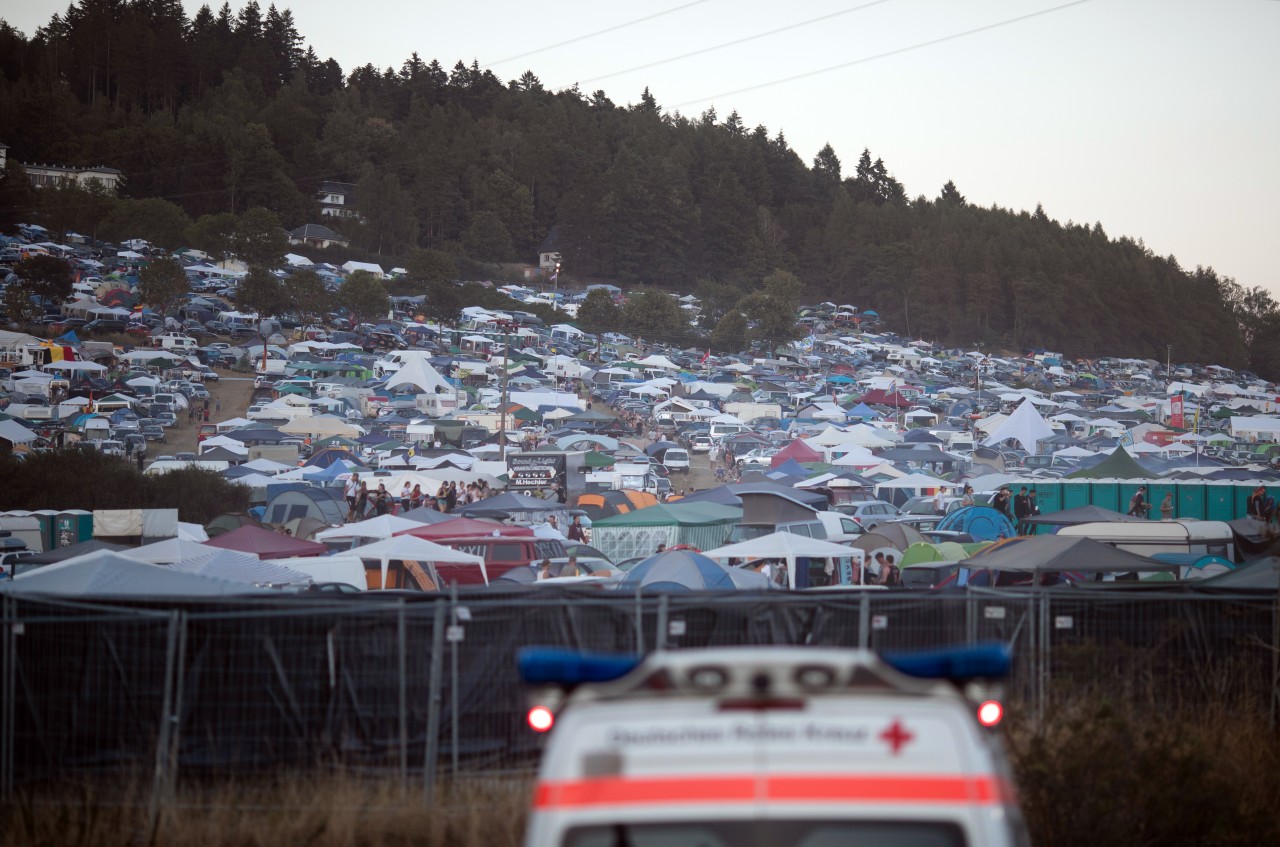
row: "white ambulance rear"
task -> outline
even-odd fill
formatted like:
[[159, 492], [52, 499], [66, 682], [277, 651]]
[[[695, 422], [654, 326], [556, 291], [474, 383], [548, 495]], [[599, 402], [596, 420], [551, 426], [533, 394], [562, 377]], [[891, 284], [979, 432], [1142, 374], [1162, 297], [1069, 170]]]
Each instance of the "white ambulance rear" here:
[[[535, 728], [554, 728], [542, 760], [525, 844], [531, 847], [719, 847], [935, 845], [1020, 845], [1025, 839], [998, 740], [978, 720], [979, 707], [986, 723], [999, 722], [999, 702], [972, 703], [953, 682], [907, 677], [866, 652], [836, 649], [750, 647], [656, 653], [616, 680], [577, 685], [577, 679], [606, 679], [610, 673], [560, 659], [569, 692], [561, 704], [535, 706], [528, 717]], [[554, 683], [557, 672], [538, 671], [533, 650], [521, 658], [527, 680], [546, 686]]]

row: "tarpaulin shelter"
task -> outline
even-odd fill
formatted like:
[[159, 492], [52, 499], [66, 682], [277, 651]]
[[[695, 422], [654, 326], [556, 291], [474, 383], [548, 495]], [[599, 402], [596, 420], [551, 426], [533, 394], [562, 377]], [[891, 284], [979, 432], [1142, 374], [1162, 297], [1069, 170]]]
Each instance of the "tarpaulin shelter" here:
[[592, 528], [592, 543], [614, 561], [652, 554], [660, 544], [667, 546], [688, 545], [701, 550], [720, 546], [743, 514], [741, 509], [712, 503], [691, 503], [679, 501], [672, 504], [659, 504], [637, 511], [619, 515], [594, 522]]
[[[478, 566], [486, 585], [488, 578], [484, 557], [464, 552], [421, 538], [406, 534], [382, 540], [350, 550], [345, 555], [356, 556], [363, 560], [374, 560], [380, 562], [381, 574], [378, 588], [399, 587], [387, 584], [390, 561], [419, 564], [424, 563], [443, 563]], [[432, 568], [431, 583], [439, 587], [439, 578]]]
[[127, 545], [109, 542], [99, 539], [91, 539], [64, 547], [56, 547], [21, 560], [23, 565], [46, 565], [60, 562], [102, 550], [113, 552], [130, 549]]
[[282, 558], [300, 556], [317, 556], [328, 552], [324, 545], [303, 540], [262, 528], [251, 526], [243, 526], [221, 534], [210, 540], [207, 545], [254, 554], [261, 558]]
[[361, 521], [325, 529], [313, 535], [313, 540], [319, 542], [351, 541], [358, 539], [372, 539], [389, 538], [397, 533], [421, 527], [422, 523], [407, 518], [388, 514], [378, 516]]

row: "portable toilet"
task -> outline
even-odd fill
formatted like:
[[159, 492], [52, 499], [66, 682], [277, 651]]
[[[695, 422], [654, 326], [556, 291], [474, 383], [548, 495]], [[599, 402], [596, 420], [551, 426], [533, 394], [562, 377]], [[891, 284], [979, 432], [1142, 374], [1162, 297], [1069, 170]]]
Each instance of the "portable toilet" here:
[[1235, 518], [1234, 488], [1236, 487], [1234, 483], [1212, 482], [1205, 484], [1205, 519], [1216, 521], [1229, 521]]
[[52, 539], [52, 547], [66, 547], [93, 539], [93, 516], [91, 512], [83, 510], [66, 510], [56, 514], [54, 521], [54, 535]]
[[1127, 501], [1121, 504], [1119, 494], [1119, 483], [1114, 480], [1095, 480], [1090, 485], [1090, 503], [1104, 508], [1122, 512], [1127, 511]]
[[1178, 481], [1176, 485], [1176, 506], [1175, 513], [1178, 517], [1199, 520], [1205, 520], [1205, 484], [1201, 482], [1187, 481]]
[[1063, 494], [1064, 485], [1058, 481], [1035, 482], [1032, 487], [1037, 492], [1037, 506], [1043, 516], [1062, 510]]
[[1090, 483], [1086, 481], [1062, 481], [1060, 491], [1060, 509], [1065, 510], [1090, 505]]

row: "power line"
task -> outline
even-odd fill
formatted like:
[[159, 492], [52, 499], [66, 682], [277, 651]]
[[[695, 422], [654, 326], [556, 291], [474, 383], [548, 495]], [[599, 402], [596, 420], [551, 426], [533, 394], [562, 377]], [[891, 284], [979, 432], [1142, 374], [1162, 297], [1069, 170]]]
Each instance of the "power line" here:
[[788, 83], [898, 55], [1003, 27], [1087, 3], [1092, 0], [1074, 0], [1068, 3], [942, 37], [827, 67], [742, 88], [694, 99], [677, 104], [675, 108], [694, 105]]
[[574, 37], [567, 40], [493, 62], [486, 63], [486, 67], [491, 67], [524, 58], [619, 30], [628, 27], [681, 11], [709, 1], [707, 0], [694, 0], [686, 4], [602, 29], [597, 31]]
[[581, 83], [591, 83], [638, 71], [645, 70], [665, 64], [701, 55], [718, 50], [736, 46], [784, 32], [818, 23], [892, 1], [893, 0], [874, 0], [864, 4], [782, 27], [696, 50], [691, 52], [651, 62], [645, 64], [579, 81]]

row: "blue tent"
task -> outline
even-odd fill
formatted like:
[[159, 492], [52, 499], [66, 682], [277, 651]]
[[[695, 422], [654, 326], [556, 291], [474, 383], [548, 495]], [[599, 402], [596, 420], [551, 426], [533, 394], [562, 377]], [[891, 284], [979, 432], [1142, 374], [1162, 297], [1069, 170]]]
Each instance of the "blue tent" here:
[[67, 344], [79, 344], [80, 340], [73, 329], [66, 333], [56, 339], [57, 341], [66, 343]]
[[691, 551], [680, 550], [657, 554], [639, 563], [629, 570], [619, 586], [620, 591], [633, 591], [638, 587], [647, 591], [736, 590], [735, 585], [727, 568], [707, 557]]
[[773, 468], [769, 474], [770, 476], [774, 473], [780, 473], [789, 476], [800, 478], [806, 478], [810, 475], [810, 471], [794, 459], [787, 459], [785, 462]]
[[861, 402], [856, 406], [846, 412], [847, 418], [860, 418], [864, 420], [874, 419], [879, 417], [878, 413], [866, 404]]
[[937, 526], [938, 531], [955, 531], [967, 533], [977, 541], [992, 541], [1004, 538], [1012, 538], [1017, 536], [1016, 528], [1011, 519], [995, 509], [984, 506], [969, 506], [957, 510], [944, 518]]

